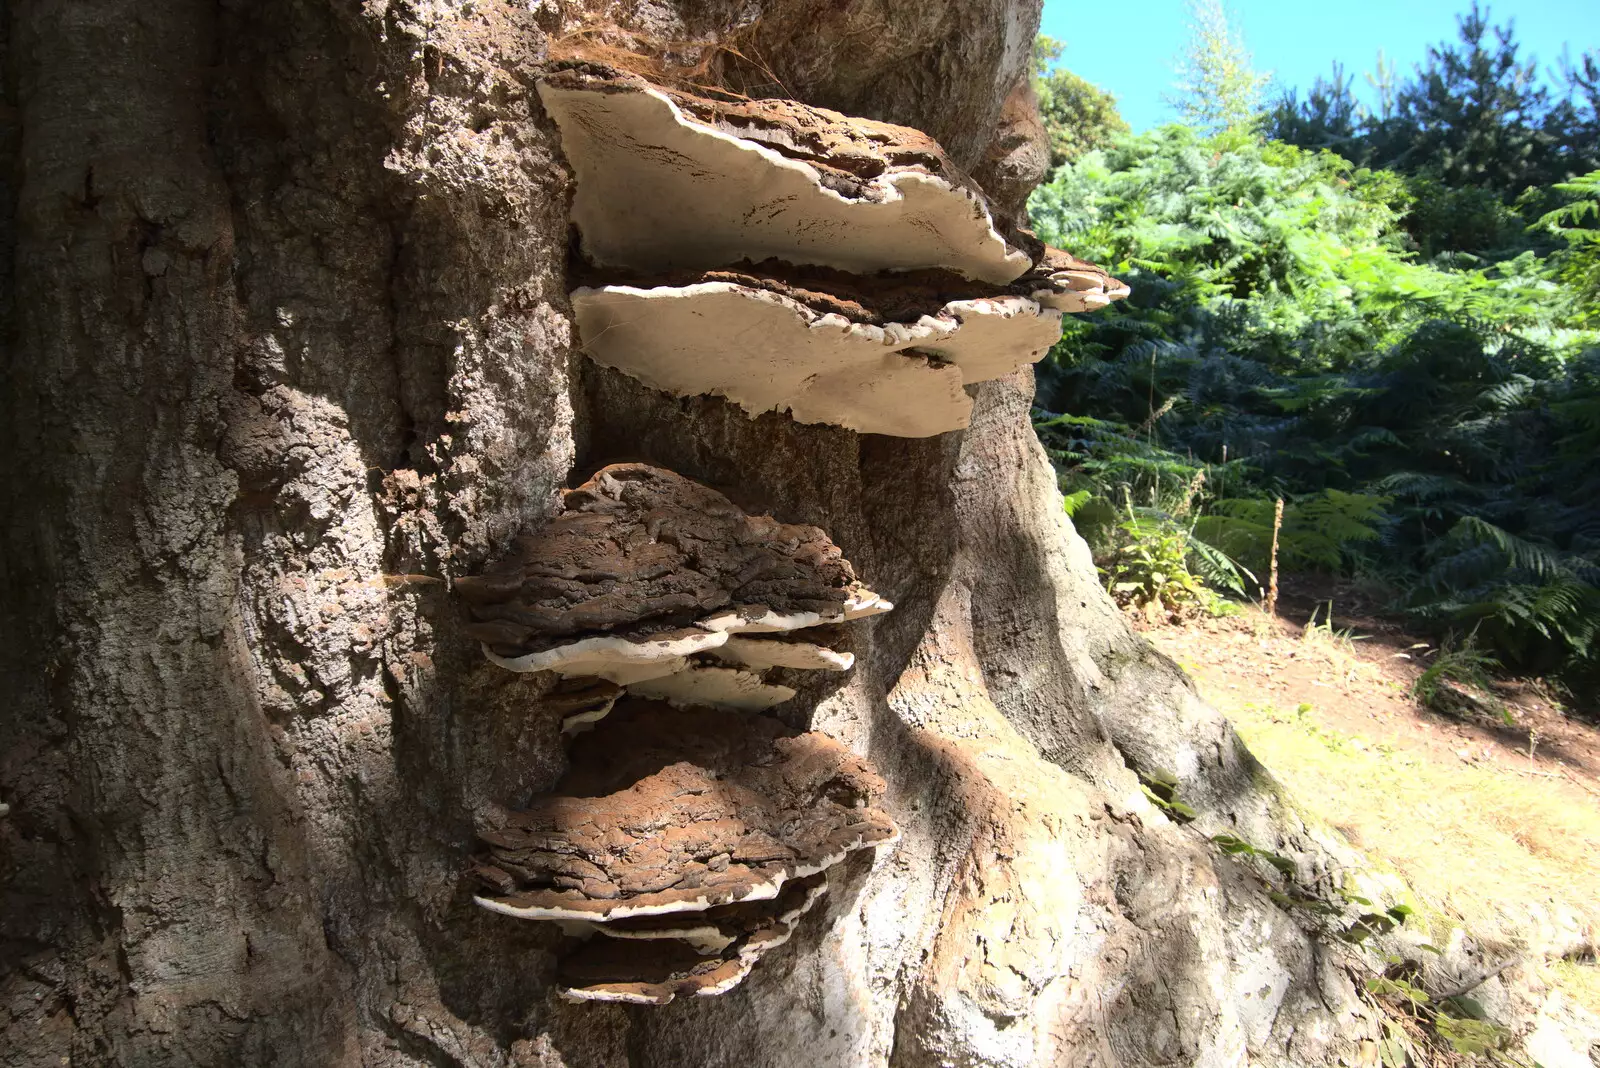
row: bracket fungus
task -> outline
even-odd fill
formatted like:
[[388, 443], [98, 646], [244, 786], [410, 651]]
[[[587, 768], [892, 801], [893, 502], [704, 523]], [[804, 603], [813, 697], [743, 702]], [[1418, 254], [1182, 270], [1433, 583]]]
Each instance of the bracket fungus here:
[[1093, 311], [1130, 296], [1131, 290], [1126, 284], [1110, 276], [1104, 269], [1076, 258], [1058, 249], [1046, 246], [1039, 264], [1018, 283], [1026, 287], [1031, 297], [1045, 307], [1068, 313]]
[[[595, 925], [595, 930], [613, 940], [595, 939], [563, 960], [557, 977], [563, 997], [571, 1001], [606, 1001], [664, 1005], [681, 996], [716, 996], [736, 987], [765, 953], [786, 943], [802, 917], [819, 901], [828, 888], [824, 874], [791, 881], [771, 901], [749, 901], [710, 909], [691, 918], [653, 917]], [[650, 940], [649, 948], [618, 944], [617, 940]]]
[[565, 496], [563, 513], [537, 532], [520, 538], [511, 554], [487, 575], [458, 579], [455, 587], [474, 618], [466, 629], [494, 662], [515, 671], [551, 670], [568, 677], [596, 677], [620, 684], [638, 683], [689, 670], [691, 656], [720, 648], [734, 635], [784, 632], [880, 614], [894, 607], [860, 583], [837, 546], [818, 528], [747, 515], [719, 493], [673, 473], [640, 463], [608, 466]]
[[972, 296], [899, 311], [903, 321], [885, 320], [856, 302], [744, 275], [737, 282], [720, 277], [683, 286], [579, 288], [571, 297], [585, 352], [601, 364], [621, 370], [649, 386], [679, 395], [715, 394], [728, 398], [753, 415], [784, 410], [799, 422], [832, 424], [861, 432], [924, 438], [968, 426], [972, 403], [962, 386], [1006, 375], [1043, 357], [1061, 336], [1061, 312], [1021, 295]]
[[804, 670], [849, 671], [854, 665], [854, 654], [835, 650], [811, 638], [822, 638], [820, 633], [791, 632], [777, 637], [757, 637], [733, 636], [723, 645], [711, 651], [711, 656], [717, 660], [758, 670], [776, 667]]
[[797, 691], [790, 687], [766, 683], [759, 674], [734, 668], [690, 663], [681, 671], [665, 676], [632, 684], [628, 691], [639, 696], [661, 700], [680, 707], [696, 706], [754, 711], [769, 709], [794, 697]]
[[899, 831], [877, 804], [885, 785], [864, 760], [821, 732], [800, 733], [769, 717], [725, 709], [674, 707], [627, 696], [604, 722], [574, 742], [568, 773], [553, 791], [522, 811], [504, 813], [500, 828], [480, 834], [490, 849], [469, 874], [482, 890], [475, 900], [492, 911], [519, 918], [560, 922], [569, 933], [599, 934], [563, 959], [559, 976], [564, 996], [574, 999], [664, 1004], [676, 997], [725, 993], [743, 979], [762, 954], [786, 941], [799, 919], [826, 890], [826, 872], [853, 852], [896, 841]]
[[[565, 495], [563, 511], [487, 574], [456, 583], [487, 657], [504, 668], [564, 675], [544, 699], [573, 737], [568, 772], [553, 790], [479, 834], [488, 850], [470, 872], [480, 906], [511, 917], [553, 922], [585, 940], [560, 962], [559, 986], [567, 999], [657, 1004], [732, 990], [826, 892], [828, 871], [852, 854], [899, 838], [894, 822], [876, 805], [886, 787], [867, 762], [834, 739], [758, 714], [798, 695], [764, 676], [782, 670], [849, 671], [855, 656], [830, 648], [840, 624], [894, 607], [865, 586], [823, 530], [747, 514], [714, 490], [647, 464], [613, 464]], [[611, 69], [582, 63], [545, 76], [537, 86], [577, 178], [572, 218], [583, 243], [572, 305], [585, 352], [596, 361], [677, 396], [721, 395], [754, 415], [771, 411], [863, 432], [923, 438], [968, 426], [972, 404], [965, 387], [1001, 377], [1041, 358], [1060, 337], [1062, 313], [1091, 310], [1127, 296], [1127, 286], [992, 216], [985, 198], [923, 133], [782, 101], [715, 101], [667, 90]]]
[[542, 102], [561, 130], [563, 149], [577, 176], [572, 212], [587, 258], [598, 265], [649, 269], [708, 268], [765, 256], [865, 273], [894, 269], [942, 267], [976, 280], [1009, 283], [1029, 269], [1033, 258], [998, 231], [982, 193], [962, 177], [937, 143], [919, 131], [832, 112], [786, 100], [715, 101], [654, 86], [633, 75], [587, 64], [549, 74], [537, 84]]
[[759, 933], [775, 921], [785, 923], [797, 920], [827, 889], [826, 872], [787, 881], [777, 897], [761, 900], [749, 900], [710, 908], [700, 912], [641, 917], [590, 924], [579, 934], [597, 934], [617, 940], [631, 941], [676, 940], [690, 945], [702, 956], [721, 954], [743, 938]]
[[[600, 65], [580, 64], [549, 74], [538, 82], [541, 99], [561, 130], [563, 149], [577, 177], [572, 215], [588, 271], [631, 276], [595, 278], [571, 294], [583, 351], [596, 361], [677, 396], [719, 395], [755, 414], [779, 410], [801, 421], [901, 437], [928, 437], [967, 427], [972, 409], [963, 387], [1003, 376], [1041, 358], [1061, 336], [1061, 313], [1093, 310], [1127, 294], [1126, 287], [1008, 223], [998, 225], [983, 192], [962, 175], [935, 141], [918, 131], [779, 100], [713, 100], [669, 90]], [[921, 284], [918, 300], [897, 299]], [[885, 291], [893, 310], [877, 307]]]
[[562, 717], [562, 733], [569, 734], [582, 732], [607, 715], [624, 692], [621, 685], [596, 677], [562, 678], [562, 680], [541, 700], [542, 707]]
[[818, 732], [798, 733], [769, 717], [723, 709], [677, 708], [629, 696], [605, 720], [573, 743], [570, 770], [552, 794], [539, 798], [525, 811], [506, 814], [502, 828], [481, 834], [491, 851], [472, 873], [491, 892], [476, 899], [486, 908], [519, 918], [592, 922], [700, 911], [734, 902], [773, 899], [787, 880], [812, 876], [842, 861], [849, 853], [895, 840], [894, 822], [873, 804], [885, 786], [867, 764], [840, 743]]

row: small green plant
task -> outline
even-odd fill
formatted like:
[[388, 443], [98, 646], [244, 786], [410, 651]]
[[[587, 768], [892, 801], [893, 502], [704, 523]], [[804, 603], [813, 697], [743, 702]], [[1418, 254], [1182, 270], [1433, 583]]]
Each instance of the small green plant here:
[[1376, 996], [1388, 998], [1414, 1008], [1426, 1005], [1431, 1001], [1430, 997], [1425, 991], [1402, 978], [1391, 978], [1380, 976], [1366, 980], [1366, 990]]
[[[1358, 945], [1373, 937], [1389, 934], [1404, 923], [1413, 912], [1410, 906], [1398, 904], [1378, 912], [1369, 900], [1340, 889], [1334, 891], [1341, 901], [1335, 901], [1300, 886], [1297, 866], [1293, 860], [1275, 852], [1258, 847], [1234, 834], [1220, 834], [1210, 840], [1227, 856], [1263, 861], [1284, 878], [1284, 889], [1273, 888], [1269, 882], [1268, 896], [1271, 900], [1285, 910], [1299, 910], [1313, 915], [1324, 933], [1345, 942]], [[1350, 922], [1338, 925], [1352, 904], [1366, 909]]]
[[1063, 509], [1069, 517], [1075, 516], [1083, 506], [1089, 502], [1094, 496], [1094, 492], [1089, 489], [1080, 489], [1080, 490], [1063, 494]]
[[1485, 1059], [1492, 1063], [1524, 1066], [1524, 1062], [1508, 1053], [1514, 1043], [1510, 1030], [1488, 1019], [1476, 1000], [1457, 996], [1437, 1000], [1403, 974], [1387, 974], [1366, 980], [1365, 990], [1400, 1018], [1384, 1020], [1385, 1040], [1380, 1045], [1381, 1062], [1386, 1067], [1402, 1068], [1429, 1063], [1416, 1041], [1399, 1021], [1406, 1020], [1426, 1044], [1430, 1032], [1433, 1042], [1441, 1043], [1459, 1056]]
[[1366, 640], [1366, 635], [1356, 635], [1350, 628], [1336, 629], [1333, 625], [1333, 605], [1331, 601], [1327, 603], [1327, 615], [1319, 622], [1322, 606], [1317, 606], [1302, 633], [1302, 640], [1307, 643], [1316, 644], [1348, 654], [1354, 654], [1356, 642]]
[[1501, 662], [1478, 649], [1476, 629], [1459, 642], [1449, 638], [1443, 645], [1433, 662], [1413, 684], [1412, 694], [1429, 709], [1447, 715], [1459, 715], [1468, 710], [1465, 705], [1480, 704], [1510, 727], [1514, 722], [1507, 707], [1494, 695], [1491, 672], [1501, 667]]
[[1436, 1033], [1458, 1054], [1473, 1056], [1488, 1055], [1506, 1050], [1511, 1042], [1511, 1035], [1507, 1029], [1487, 1020], [1463, 1018], [1440, 1011], [1433, 1020]]
[[1101, 554], [1100, 572], [1105, 576], [1108, 591], [1118, 603], [1151, 611], [1159, 609], [1178, 615], [1198, 609], [1214, 615], [1228, 614], [1223, 601], [1208, 585], [1219, 586], [1237, 593], [1243, 593], [1246, 573], [1231, 558], [1193, 536], [1193, 524], [1186, 526], [1158, 508], [1135, 508], [1130, 492], [1124, 487], [1124, 517], [1115, 525], [1111, 547]]
[[1407, 917], [1413, 914], [1413, 910], [1408, 906], [1400, 904], [1391, 907], [1382, 912], [1367, 912], [1362, 914], [1354, 921], [1336, 934], [1345, 941], [1358, 944], [1372, 937], [1386, 935], [1403, 925]]
[[1127, 518], [1119, 526], [1122, 537], [1109, 554], [1101, 570], [1106, 577], [1108, 591], [1121, 603], [1142, 607], [1157, 605], [1174, 612], [1204, 604], [1207, 592], [1202, 582], [1188, 570], [1189, 536], [1181, 527], [1158, 518], [1139, 515], [1130, 504]]
[[1386, 1019], [1383, 1023], [1384, 1029], [1384, 1038], [1380, 1045], [1380, 1061], [1383, 1068], [1406, 1068], [1421, 1061], [1420, 1053], [1410, 1036], [1398, 1022]]
[[1210, 616], [1215, 619], [1228, 618], [1234, 618], [1242, 616], [1244, 609], [1239, 603], [1213, 594], [1206, 605], [1206, 609]]
[[1244, 840], [1229, 834], [1213, 836], [1212, 841], [1225, 855], [1237, 857], [1249, 857], [1263, 860], [1292, 881], [1296, 876], [1298, 870], [1292, 860], [1277, 853], [1259, 848]]
[[1179, 797], [1179, 781], [1172, 773], [1159, 769], [1138, 772], [1142, 790], [1150, 800], [1179, 823], [1187, 823], [1197, 818], [1199, 814]]

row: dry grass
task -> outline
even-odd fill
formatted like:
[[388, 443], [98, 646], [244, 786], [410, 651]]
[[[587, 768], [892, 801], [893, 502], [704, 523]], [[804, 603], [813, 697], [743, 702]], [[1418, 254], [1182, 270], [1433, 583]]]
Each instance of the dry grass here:
[[1254, 753], [1268, 766], [1304, 808], [1338, 829], [1379, 861], [1399, 871], [1428, 905], [1460, 920], [1481, 937], [1510, 946], [1539, 942], [1540, 913], [1572, 911], [1594, 939], [1600, 930], [1600, 807], [1574, 803], [1547, 778], [1499, 766], [1472, 766], [1380, 745], [1318, 725], [1315, 709], [1307, 704], [1292, 712], [1249, 704], [1226, 710]]
[[1335, 629], [1329, 621], [1319, 622], [1314, 618], [1302, 631], [1300, 644], [1308, 654], [1323, 659], [1336, 682], [1345, 686], [1355, 683], [1380, 684], [1383, 677], [1380, 670], [1360, 656], [1355, 643], [1364, 640], [1346, 630]]
[[1463, 925], [1500, 949], [1572, 951], [1587, 937], [1591, 944], [1585, 962], [1557, 961], [1547, 976], [1572, 1002], [1600, 1016], [1600, 969], [1594, 962], [1592, 942], [1600, 935], [1600, 792], [1588, 784], [1586, 771], [1600, 756], [1591, 732], [1535, 702], [1524, 701], [1515, 709], [1518, 725], [1535, 731], [1537, 761], [1498, 722], [1487, 729], [1425, 713], [1410, 692], [1429, 650], [1400, 633], [1367, 640], [1320, 623], [1301, 629], [1248, 609], [1238, 619], [1154, 630], [1149, 636], [1195, 677], [1207, 699], [1227, 715], [1305, 814], [1337, 828], [1381, 866], [1403, 876], [1415, 894], [1429, 941], [1444, 944], [1452, 928]]
[[1573, 1001], [1592, 1014], [1600, 1017], [1600, 965], [1594, 961], [1580, 962], [1567, 960], [1556, 963], [1551, 970], [1557, 984]]

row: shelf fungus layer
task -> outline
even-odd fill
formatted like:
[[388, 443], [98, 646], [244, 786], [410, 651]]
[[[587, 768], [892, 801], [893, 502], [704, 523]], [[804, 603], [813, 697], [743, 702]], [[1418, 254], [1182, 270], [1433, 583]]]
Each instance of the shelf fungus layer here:
[[637, 682], [629, 686], [629, 692], [641, 697], [665, 701], [679, 707], [706, 707], [753, 711], [770, 709], [796, 696], [797, 691], [790, 687], [768, 683], [757, 673], [724, 666], [690, 663], [681, 671], [659, 678]]
[[622, 685], [660, 678], [689, 669], [689, 658], [724, 646], [732, 635], [778, 633], [887, 613], [893, 606], [860, 583], [838, 547], [819, 528], [748, 515], [717, 492], [671, 472], [639, 463], [608, 466], [565, 496], [563, 513], [537, 532], [520, 538], [510, 554], [486, 575], [456, 580], [456, 588], [474, 619], [466, 628], [496, 663], [516, 671], [552, 670], [568, 677], [597, 677]]
[[754, 415], [769, 411], [789, 412], [799, 422], [832, 424], [861, 432], [917, 438], [967, 427], [972, 403], [962, 386], [1000, 377], [1042, 358], [1061, 335], [1061, 312], [1021, 295], [978, 296], [928, 306], [921, 314], [902, 309], [903, 321], [874, 322], [872, 313], [852, 313], [853, 303], [763, 279], [728, 280], [721, 271], [710, 280], [679, 286], [609, 286], [578, 288], [571, 296], [585, 353], [601, 364], [621, 370], [649, 386], [683, 396], [720, 394]]
[[581, 733], [606, 716], [625, 691], [620, 685], [597, 677], [574, 677], [563, 679], [541, 699], [541, 705], [548, 711], [561, 717], [563, 734]]
[[598, 922], [699, 913], [725, 905], [778, 898], [786, 883], [821, 873], [853, 852], [895, 840], [894, 822], [876, 805], [885, 785], [864, 760], [825, 734], [797, 732], [769, 717], [722, 709], [683, 708], [627, 697], [603, 722], [574, 741], [569, 772], [552, 793], [522, 812], [506, 813], [501, 828], [481, 834], [490, 849], [471, 874], [485, 889], [476, 900], [493, 911], [525, 919]]
[[1078, 313], [1094, 311], [1130, 296], [1130, 288], [1098, 266], [1078, 259], [1058, 249], [1046, 247], [1036, 267], [1019, 281], [1033, 299], [1045, 307], [1068, 313]]
[[651, 917], [595, 926], [595, 931], [608, 937], [592, 940], [563, 960], [557, 976], [562, 996], [570, 1001], [605, 1001], [665, 1005], [677, 997], [714, 996], [729, 991], [746, 977], [761, 956], [786, 942], [801, 919], [821, 898], [828, 888], [824, 873], [788, 882], [775, 898], [716, 907], [690, 916]]
[[596, 265], [650, 269], [707, 268], [768, 256], [859, 272], [942, 266], [969, 278], [997, 283], [1014, 281], [1034, 264], [1019, 235], [1001, 234], [980, 191], [962, 177], [935, 141], [919, 131], [780, 100], [715, 101], [668, 90], [605, 67], [584, 65], [548, 74], [537, 86], [544, 105], [561, 130], [563, 150], [577, 175], [572, 217], [582, 236], [584, 255]]
[[712, 651], [711, 656], [720, 661], [760, 671], [775, 667], [804, 670], [849, 671], [854, 665], [854, 653], [833, 650], [824, 640], [837, 640], [836, 628], [819, 628], [818, 632], [793, 632], [784, 635], [768, 637], [732, 636], [722, 646]]

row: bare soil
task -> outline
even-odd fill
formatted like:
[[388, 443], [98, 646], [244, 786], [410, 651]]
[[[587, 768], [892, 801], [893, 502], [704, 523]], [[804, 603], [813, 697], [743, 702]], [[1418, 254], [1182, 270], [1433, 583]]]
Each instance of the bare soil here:
[[1549, 963], [1548, 978], [1576, 1003], [1600, 1015], [1600, 970], [1594, 959], [1600, 936], [1600, 725], [1571, 711], [1554, 691], [1538, 680], [1506, 679], [1494, 684], [1506, 715], [1484, 709], [1464, 718], [1433, 713], [1412, 696], [1412, 686], [1438, 652], [1437, 646], [1370, 608], [1358, 589], [1342, 584], [1299, 581], [1286, 587], [1275, 616], [1251, 605], [1235, 616], [1156, 624], [1137, 618], [1134, 626], [1189, 673], [1207, 700], [1226, 714], [1250, 747], [1305, 811], [1340, 831], [1376, 863], [1401, 873], [1418, 896], [1430, 939], [1441, 942], [1452, 926], [1466, 926], [1483, 940]]
[[[1410, 695], [1412, 687], [1438, 650], [1437, 644], [1412, 633], [1368, 604], [1355, 585], [1325, 580], [1286, 581], [1275, 618], [1250, 605], [1238, 616], [1151, 627], [1142, 620], [1134, 621], [1146, 638], [1186, 668], [1212, 700], [1226, 710], [1247, 703], [1293, 710], [1303, 703], [1314, 705], [1318, 721], [1334, 729], [1437, 758], [1496, 767], [1549, 780], [1547, 788], [1565, 795], [1573, 804], [1600, 807], [1600, 726], [1578, 715], [1539, 679], [1499, 679], [1494, 690], [1510, 714], [1511, 724], [1492, 717], [1467, 719], [1435, 714]], [[1333, 603], [1332, 631], [1349, 635], [1347, 640], [1306, 641], [1308, 622], [1326, 623], [1329, 602]]]

